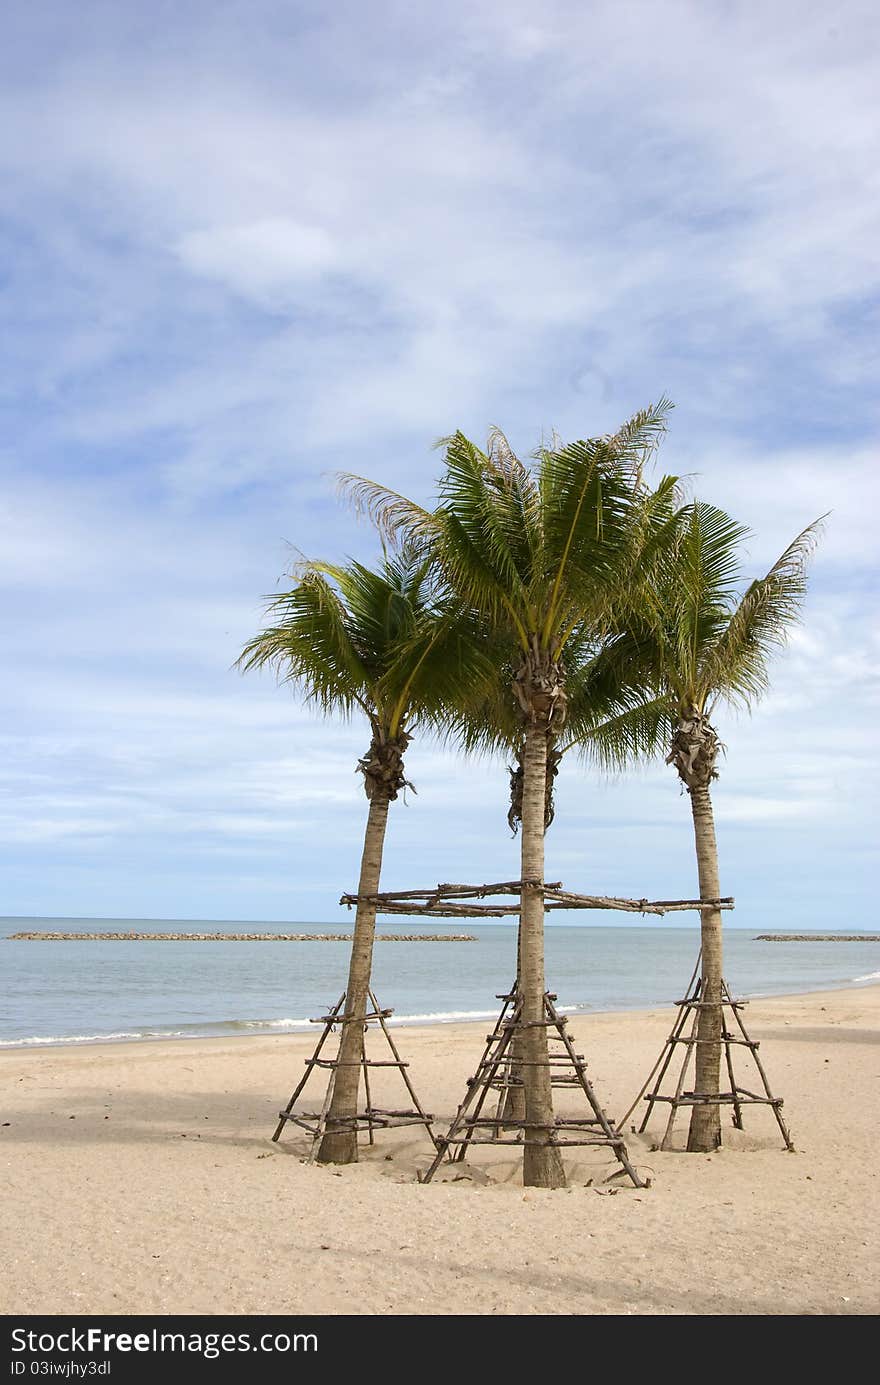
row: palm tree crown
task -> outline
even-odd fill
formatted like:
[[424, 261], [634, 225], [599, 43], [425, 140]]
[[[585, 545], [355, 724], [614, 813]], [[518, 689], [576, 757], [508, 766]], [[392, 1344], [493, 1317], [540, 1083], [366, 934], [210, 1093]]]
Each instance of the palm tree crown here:
[[[592, 677], [607, 690], [617, 689], [618, 704], [613, 715], [591, 726], [574, 714], [572, 730], [586, 751], [610, 768], [669, 749], [669, 738], [683, 722], [691, 723], [710, 739], [709, 722], [719, 702], [749, 710], [768, 687], [770, 657], [786, 641], [807, 590], [807, 564], [821, 533], [822, 518], [809, 525], [792, 541], [764, 576], [744, 586], [741, 548], [750, 531], [717, 507], [697, 501], [681, 508], [675, 517], [676, 539], [665, 544], [662, 562], [655, 567], [647, 599], [623, 613], [621, 624], [594, 661]], [[701, 756], [670, 757], [687, 783], [697, 772], [715, 777], [714, 763], [719, 747], [716, 739]]]
[[[368, 511], [383, 534], [405, 539], [417, 552], [429, 553], [448, 586], [510, 643], [510, 657], [529, 663], [556, 663], [570, 644], [609, 628], [623, 587], [632, 579], [634, 554], [647, 552], [671, 514], [669, 503], [675, 492], [675, 478], [664, 478], [648, 506], [641, 475], [665, 428], [670, 404], [663, 400], [634, 416], [616, 435], [538, 449], [535, 468], [517, 459], [502, 433], [495, 430], [484, 452], [460, 432], [444, 440], [446, 469], [439, 486], [439, 505], [430, 512], [402, 496], [362, 477], [344, 476], [341, 483], [359, 508]], [[512, 681], [523, 713], [524, 672], [518, 667]], [[554, 720], [564, 719], [563, 691], [554, 690]]]
[[325, 713], [348, 717], [358, 709], [368, 718], [373, 734], [370, 750], [359, 763], [368, 797], [380, 786], [392, 801], [406, 784], [400, 761], [418, 719], [439, 718], [445, 705], [480, 687], [492, 670], [469, 625], [467, 613], [438, 594], [427, 559], [406, 546], [372, 570], [355, 560], [343, 565], [305, 561], [296, 568], [294, 587], [269, 599], [267, 627], [246, 645], [238, 662], [243, 671], [268, 665]]

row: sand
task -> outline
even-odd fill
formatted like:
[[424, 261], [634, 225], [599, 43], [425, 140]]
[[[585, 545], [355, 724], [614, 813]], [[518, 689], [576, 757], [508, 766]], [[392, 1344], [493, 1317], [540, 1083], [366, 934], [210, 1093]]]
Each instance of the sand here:
[[[646, 1138], [631, 1138], [631, 1156], [653, 1183], [645, 1190], [604, 1180], [614, 1169], [607, 1159], [568, 1158], [571, 1188], [555, 1192], [525, 1190], [510, 1150], [482, 1151], [452, 1172], [465, 1177], [421, 1187], [414, 1174], [429, 1163], [430, 1146], [419, 1129], [382, 1134], [357, 1165], [338, 1169], [304, 1164], [307, 1137], [291, 1126], [276, 1146], [269, 1138], [309, 1051], [309, 1036], [137, 1043], [0, 1053], [1, 1310], [6, 1313], [541, 1314], [865, 1314], [879, 1311], [877, 1116], [880, 1068], [880, 986], [752, 1002], [745, 1014], [778, 1095], [782, 1095], [798, 1153], [785, 1153], [768, 1109], [750, 1108], [744, 1133], [732, 1130], [725, 1115], [725, 1149], [711, 1156], [655, 1151]], [[670, 1010], [573, 1018], [573, 1032], [608, 1112], [618, 1118], [636, 1093], [670, 1029]], [[469, 1024], [395, 1030], [421, 1098], [443, 1128], [462, 1095], [488, 1026]], [[399, 1104], [398, 1079], [385, 1075], [379, 1104]]]

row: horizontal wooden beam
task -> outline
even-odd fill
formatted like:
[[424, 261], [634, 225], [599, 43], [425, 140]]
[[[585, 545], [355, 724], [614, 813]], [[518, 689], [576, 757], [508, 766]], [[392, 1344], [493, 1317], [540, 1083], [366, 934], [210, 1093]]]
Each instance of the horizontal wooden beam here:
[[432, 889], [416, 889], [361, 895], [347, 893], [342, 895], [340, 903], [351, 907], [363, 902], [374, 905], [378, 913], [431, 917], [494, 918], [519, 915], [519, 904], [469, 902], [495, 895], [520, 895], [524, 889], [543, 889], [546, 910], [608, 910], [662, 916], [668, 912], [711, 909], [730, 910], [735, 906], [733, 897], [700, 900], [688, 899], [667, 900], [627, 899], [617, 897], [595, 896], [565, 891], [559, 881], [543, 884], [537, 880], [488, 883], [484, 885], [439, 884]]

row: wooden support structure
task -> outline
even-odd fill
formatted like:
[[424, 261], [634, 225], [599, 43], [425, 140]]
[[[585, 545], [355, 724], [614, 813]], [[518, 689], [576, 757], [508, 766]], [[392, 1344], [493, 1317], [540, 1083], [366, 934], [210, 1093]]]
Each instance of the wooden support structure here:
[[[441, 1149], [432, 1129], [433, 1117], [422, 1108], [407, 1071], [408, 1063], [402, 1060], [386, 1022], [394, 1011], [379, 1006], [371, 989], [367, 995], [372, 1008], [364, 1017], [365, 1041], [359, 1066], [362, 1070], [366, 1106], [352, 1117], [334, 1120], [333, 1129], [354, 1129], [359, 1132], [366, 1129], [370, 1146], [375, 1142], [374, 1130], [412, 1125], [423, 1125], [436, 1150]], [[313, 1054], [305, 1060], [306, 1070], [284, 1110], [279, 1113], [279, 1122], [271, 1139], [278, 1141], [286, 1123], [290, 1122], [308, 1131], [313, 1137], [307, 1163], [313, 1163], [329, 1122], [328, 1117], [339, 1064], [338, 1057], [326, 1058], [321, 1055], [328, 1038], [337, 1027], [354, 1021], [344, 1015], [345, 991], [341, 997], [328, 1013], [309, 1022], [323, 1025], [323, 1030]], [[412, 1103], [412, 1109], [387, 1109], [373, 1106], [370, 1085], [370, 1068], [384, 1068], [398, 1069]], [[294, 1107], [315, 1069], [330, 1069], [330, 1076], [320, 1112], [295, 1112]], [[366, 1032], [372, 1025], [378, 1025], [393, 1056], [389, 1059], [371, 1059], [366, 1056]]]
[[[493, 1031], [486, 1038], [486, 1044], [474, 1076], [468, 1080], [468, 1090], [446, 1135], [436, 1139], [436, 1157], [419, 1181], [429, 1183], [446, 1154], [451, 1162], [463, 1161], [470, 1147], [482, 1144], [523, 1146], [526, 1142], [526, 1120], [504, 1117], [502, 1109], [508, 1089], [523, 1085], [517, 1073], [528, 1062], [513, 1051], [513, 1036], [524, 1027], [521, 999], [515, 985], [505, 994], [498, 997], [504, 1002]], [[636, 1187], [646, 1186], [629, 1160], [625, 1139], [603, 1111], [588, 1077], [583, 1054], [577, 1053], [567, 1029], [567, 1019], [555, 1009], [556, 996], [548, 991], [544, 998], [544, 1021], [550, 1042], [555, 1044], [548, 1056], [552, 1086], [580, 1087], [591, 1114], [573, 1117], [555, 1115], [549, 1141], [559, 1147], [601, 1146], [610, 1150]], [[482, 1115], [492, 1092], [499, 1093], [494, 1116]]]
[[[698, 1094], [684, 1086], [698, 1040], [697, 1034], [700, 1009], [712, 1003], [701, 1001], [700, 957], [699, 956], [684, 998], [676, 1002], [679, 1012], [672, 1030], [649, 1076], [630, 1107], [617, 1124], [623, 1128], [643, 1098], [648, 1104], [637, 1132], [645, 1131], [656, 1104], [669, 1104], [669, 1114], [659, 1149], [666, 1150], [669, 1146], [676, 1117], [681, 1108], [703, 1103], [733, 1106], [732, 1121], [735, 1128], [743, 1130], [743, 1106], [760, 1104], [769, 1106], [772, 1110], [787, 1150], [795, 1150], [782, 1113], [783, 1099], [773, 1096], [758, 1050], [760, 1044], [749, 1037], [740, 1013], [748, 1002], [733, 999], [726, 982], [722, 980], [721, 1019], [721, 1043], [724, 1047], [729, 1090], [709, 1095]], [[749, 1050], [763, 1086], [763, 1095], [742, 1087], [734, 1074], [733, 1051], [736, 1046]], [[685, 1050], [672, 1093], [663, 1094], [661, 1089], [673, 1065], [679, 1045]]]
[[519, 903], [476, 903], [491, 896], [521, 895], [523, 888], [540, 887], [543, 891], [546, 910], [611, 910], [660, 916], [673, 912], [711, 907], [728, 910], [735, 906], [732, 896], [713, 900], [636, 900], [613, 897], [585, 895], [564, 890], [559, 882], [544, 883], [536, 880], [518, 880], [477, 885], [440, 884], [432, 888], [385, 892], [362, 896], [351, 893], [342, 894], [340, 903], [350, 908], [363, 901], [375, 904], [378, 913], [429, 917], [470, 918], [515, 916], [520, 913]]

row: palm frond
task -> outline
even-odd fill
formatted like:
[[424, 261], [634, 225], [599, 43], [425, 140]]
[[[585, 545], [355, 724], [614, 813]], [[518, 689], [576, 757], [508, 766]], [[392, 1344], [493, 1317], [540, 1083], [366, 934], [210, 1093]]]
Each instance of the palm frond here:
[[675, 406], [668, 397], [662, 396], [658, 401], [637, 412], [618, 429], [610, 440], [619, 464], [626, 467], [634, 468], [637, 480], [642, 478], [645, 469], [653, 457], [668, 429], [668, 416]]
[[456, 681], [475, 686], [488, 675], [481, 644], [474, 635], [474, 618], [437, 591], [434, 567], [416, 545], [403, 545], [374, 569], [354, 560], [344, 564], [302, 561], [296, 566], [293, 588], [269, 599], [267, 628], [247, 644], [237, 663], [243, 671], [271, 664], [279, 676], [327, 712], [347, 714], [357, 705], [391, 737], [404, 726], [452, 699]]
[[390, 728], [393, 735], [401, 723], [429, 725], [446, 739], [454, 722], [478, 719], [482, 706], [492, 697], [498, 678], [498, 669], [488, 650], [479, 619], [473, 612], [451, 600], [422, 613], [409, 638], [399, 643], [397, 655], [388, 668], [381, 689], [384, 704], [391, 709]]
[[544, 639], [549, 641], [563, 605], [579, 604], [591, 608], [597, 621], [608, 615], [618, 592], [622, 574], [632, 565], [628, 550], [634, 531], [634, 518], [641, 492], [641, 476], [647, 457], [653, 453], [665, 429], [669, 403], [665, 400], [635, 415], [612, 437], [600, 437], [543, 450], [540, 457], [540, 489], [544, 511], [545, 558], [542, 579], [551, 583], [544, 614]]
[[337, 493], [344, 498], [358, 516], [369, 518], [385, 542], [396, 544], [406, 543], [422, 550], [434, 533], [434, 515], [394, 490], [353, 473], [337, 473]]
[[634, 763], [648, 761], [668, 749], [669, 738], [675, 719], [674, 705], [667, 696], [659, 696], [636, 704], [596, 725], [588, 735], [578, 740], [577, 751], [584, 759], [606, 771], [619, 771]]
[[[497, 467], [486, 454], [462, 434], [457, 432], [450, 440], [445, 453], [446, 470], [439, 487], [440, 504], [436, 515], [443, 529], [438, 542], [438, 556], [454, 587], [467, 599], [479, 598], [480, 604], [497, 605], [499, 593], [504, 593], [508, 605], [521, 611], [527, 600], [527, 548], [523, 549], [522, 507], [520, 498], [524, 474]], [[467, 589], [473, 585], [473, 598]]]
[[572, 571], [576, 580], [583, 570], [590, 571], [598, 588], [603, 575], [599, 570], [614, 536], [608, 529], [609, 486], [612, 481], [612, 453], [605, 439], [588, 439], [545, 451], [541, 457], [539, 482], [544, 520], [544, 550], [541, 568], [535, 575], [536, 581], [546, 590], [542, 604], [544, 618], [543, 637], [547, 640], [556, 621], [560, 598], [565, 593]]
[[605, 635], [610, 638], [622, 630], [639, 631], [641, 640], [646, 639], [648, 626], [658, 631], [663, 629], [668, 607], [668, 593], [674, 582], [682, 532], [682, 487], [680, 477], [663, 476], [655, 489], [640, 486], [631, 505], [622, 539], [618, 549], [612, 586], [613, 600], [609, 618], [605, 622]]
[[640, 634], [633, 629], [625, 629], [591, 650], [584, 650], [566, 660], [567, 673], [566, 688], [568, 699], [566, 726], [566, 737], [577, 741], [588, 739], [601, 723], [647, 700], [661, 691], [656, 675], [656, 645], [647, 626]]
[[522, 658], [518, 646], [509, 639], [500, 638], [497, 631], [481, 630], [478, 639], [483, 662], [480, 676], [470, 681], [463, 695], [451, 696], [432, 723], [435, 736], [444, 745], [452, 746], [467, 755], [480, 754], [512, 753], [522, 740], [522, 714], [512, 688], [515, 669]]
[[368, 711], [379, 670], [365, 664], [343, 602], [328, 577], [331, 569], [302, 564], [298, 570], [298, 579], [293, 589], [268, 598], [267, 611], [270, 623], [245, 646], [236, 664], [243, 672], [267, 666], [274, 667], [279, 680], [294, 685], [306, 699], [312, 701], [327, 715], [334, 711], [347, 716], [356, 705]]
[[540, 493], [536, 479], [529, 467], [516, 456], [501, 429], [493, 428], [490, 432], [486, 453], [492, 480], [497, 480], [506, 492], [503, 512], [499, 517], [516, 565], [526, 587], [530, 585], [543, 544], [543, 518]]
[[[344, 476], [339, 483], [357, 508], [371, 517], [397, 554], [407, 548], [414, 566], [425, 565], [423, 604], [432, 610], [411, 629], [381, 681], [382, 702], [400, 709], [410, 698], [422, 718], [440, 726], [436, 710], [442, 707], [444, 722], [440, 735], [470, 750], [513, 747], [521, 733], [521, 715], [511, 687], [524, 650], [542, 646], [555, 660], [561, 657], [591, 732], [602, 717], [626, 711], [636, 694], [612, 688], [611, 665], [591, 667], [589, 699], [579, 676], [609, 638], [621, 633], [620, 611], [634, 602], [636, 573], [647, 591], [654, 591], [647, 580], [667, 542], [679, 494], [675, 478], [664, 478], [650, 494], [641, 476], [665, 429], [669, 403], [663, 400], [633, 416], [614, 435], [564, 444], [555, 438], [537, 454], [538, 466], [523, 464], [499, 429], [492, 429], [484, 451], [459, 431], [442, 440], [445, 463], [436, 509], [430, 513], [397, 493], [360, 477]], [[371, 574], [351, 563], [340, 582], [345, 603], [375, 643], [381, 634], [404, 630], [391, 598], [379, 616]], [[481, 641], [475, 657], [464, 634], [450, 659], [453, 637], [429, 625], [447, 598], [479, 624]]]
[[663, 618], [670, 664], [681, 684], [697, 686], [701, 663], [727, 623], [730, 609], [736, 598], [740, 567], [741, 543], [749, 531], [720, 509], [702, 502], [693, 502], [680, 511], [680, 533], [673, 561], [662, 589]]
[[491, 467], [501, 476], [507, 479], [510, 484], [527, 482], [530, 475], [528, 467], [516, 456], [506, 436], [499, 427], [493, 426], [489, 431], [487, 443], [486, 456]]
[[748, 707], [768, 686], [767, 662], [774, 649], [785, 644], [791, 627], [799, 618], [807, 587], [807, 566], [821, 535], [826, 516], [822, 516], [804, 529], [788, 546], [764, 577], [751, 583], [732, 612], [726, 625], [700, 665], [700, 681], [703, 701], [719, 695], [729, 701]]

